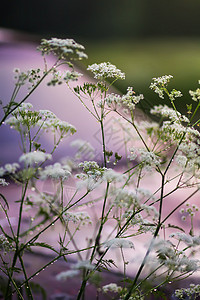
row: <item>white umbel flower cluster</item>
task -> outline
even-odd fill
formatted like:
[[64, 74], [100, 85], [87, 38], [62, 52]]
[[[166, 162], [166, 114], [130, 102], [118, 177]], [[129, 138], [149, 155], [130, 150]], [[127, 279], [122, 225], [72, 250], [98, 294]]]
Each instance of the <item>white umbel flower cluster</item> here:
[[188, 235], [182, 232], [178, 232], [170, 234], [170, 238], [171, 237], [183, 242], [189, 246], [199, 246], [200, 244], [200, 236], [194, 236]]
[[96, 64], [97, 63], [88, 66], [87, 70], [91, 71], [94, 75], [95, 80], [96, 79], [100, 79], [101, 80], [109, 78], [118, 79], [125, 79], [125, 72], [124, 74], [121, 70], [117, 69], [117, 67], [109, 62], [102, 62], [104, 63]]
[[14, 163], [10, 164], [11, 163], [8, 163], [3, 166], [5, 167], [0, 167], [0, 176], [3, 176], [7, 174], [14, 174], [20, 166], [19, 165], [18, 163]]
[[67, 211], [69, 212], [65, 212], [63, 215], [64, 220], [67, 222], [71, 221], [76, 224], [79, 223], [82, 225], [92, 224], [92, 222], [90, 217], [87, 212], [71, 212]]
[[133, 249], [135, 248], [133, 242], [125, 238], [116, 238], [112, 239], [103, 243], [104, 247], [107, 248], [133, 248]]
[[56, 280], [60, 281], [64, 281], [68, 279], [69, 278], [75, 277], [75, 276], [79, 275], [79, 271], [77, 270], [66, 270], [68, 271], [64, 271], [56, 275]]
[[192, 100], [196, 101], [196, 102], [200, 100], [200, 88], [198, 88], [194, 91], [190, 90], [189, 92], [190, 96], [191, 94]]
[[45, 153], [41, 151], [35, 151], [33, 152], [25, 153], [20, 156], [19, 161], [19, 162], [23, 162], [25, 165], [29, 165], [33, 166], [34, 164], [38, 164], [44, 162], [44, 161], [52, 159], [52, 155], [47, 153]]
[[200, 284], [189, 284], [191, 285], [187, 288], [184, 288], [175, 290], [175, 297], [178, 299], [197, 299], [198, 296], [200, 296]]
[[115, 283], [109, 283], [111, 284], [104, 285], [102, 288], [103, 293], [114, 292], [112, 293], [117, 293], [121, 292], [122, 288]]
[[122, 208], [122, 207], [126, 208], [130, 208], [130, 206], [140, 207], [140, 200], [138, 196], [135, 191], [129, 190], [125, 188], [120, 188], [122, 189], [116, 189], [115, 193], [116, 195], [113, 202], [113, 205]]
[[7, 237], [6, 237], [2, 234], [0, 234], [0, 249], [3, 250], [5, 256], [8, 252], [13, 251], [15, 250], [15, 248], [12, 242], [9, 241]]
[[172, 75], [164, 75], [164, 76], [156, 78], [152, 78], [153, 82], [150, 85], [150, 89], [151, 89], [156, 93], [158, 94], [160, 98], [164, 99], [164, 89], [168, 84], [173, 77]]
[[73, 70], [71, 71], [67, 70], [69, 71], [62, 72], [60, 71], [56, 71], [52, 73], [52, 77], [50, 81], [46, 84], [49, 86], [53, 86], [60, 85], [63, 83], [68, 83], [70, 81], [77, 81], [79, 78], [80, 77], [84, 75]]
[[189, 259], [183, 251], [177, 251], [176, 246], [174, 245], [169, 241], [162, 240], [156, 239], [158, 240], [154, 242], [154, 245], [157, 250], [157, 254], [158, 258], [161, 263], [164, 263], [165, 267], [166, 267], [170, 270], [176, 271], [182, 273], [188, 272], [193, 272], [199, 270], [200, 266], [200, 261], [197, 259]]
[[40, 47], [39, 45], [38, 50], [42, 52], [42, 55], [49, 54], [53, 54], [59, 58], [59, 59], [66, 60], [73, 59], [78, 59], [87, 58], [87, 56], [84, 52], [84, 48], [85, 49], [83, 45], [79, 44], [72, 39], [67, 39], [51, 38], [50, 40], [42, 39], [41, 42]]
[[138, 157], [140, 161], [142, 166], [148, 171], [152, 171], [154, 167], [160, 167], [161, 163], [161, 160], [159, 156], [153, 152], [149, 151], [146, 149], [141, 148], [141, 149], [130, 148], [130, 152], [129, 159], [131, 160], [135, 160], [137, 156]]
[[56, 163], [53, 165], [46, 166], [44, 170], [40, 171], [40, 178], [41, 180], [45, 180], [49, 178], [51, 178], [55, 180], [61, 180], [63, 181], [68, 179], [71, 175], [69, 168], [69, 166], [67, 165], [62, 166], [60, 163]]
[[136, 104], [138, 104], [141, 100], [145, 99], [144, 98], [143, 94], [137, 95], [135, 95], [135, 92], [134, 92], [132, 87], [128, 87], [127, 92], [125, 95], [121, 96], [113, 93], [108, 95], [105, 99], [106, 103], [107, 103], [108, 107], [113, 107], [120, 106], [122, 105], [131, 110], [134, 109], [135, 109]]

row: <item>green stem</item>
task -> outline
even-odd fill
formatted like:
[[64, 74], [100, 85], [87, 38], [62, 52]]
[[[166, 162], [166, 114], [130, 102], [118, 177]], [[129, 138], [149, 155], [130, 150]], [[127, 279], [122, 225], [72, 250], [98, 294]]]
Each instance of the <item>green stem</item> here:
[[26, 284], [25, 284], [26, 286], [28, 297], [30, 300], [34, 300], [33, 297], [31, 289], [29, 283], [25, 268], [23, 260], [20, 254], [18, 256], [21, 264], [25, 279], [26, 279]]
[[10, 114], [18, 108], [22, 103], [26, 101], [27, 98], [31, 95], [44, 79], [52, 70], [54, 68], [52, 68], [47, 72], [42, 76], [42, 77], [32, 89], [17, 105], [15, 107], [8, 111], [8, 109], [4, 116], [0, 122], [0, 127], [2, 124]]
[[154, 242], [154, 241], [158, 234], [161, 227], [161, 222], [162, 208], [164, 192], [164, 185], [165, 177], [166, 176], [162, 175], [162, 184], [160, 200], [159, 213], [158, 223], [153, 237], [143, 260], [138, 271], [130, 288], [129, 291], [124, 299], [124, 300], [128, 300], [131, 296], [132, 292], [133, 291], [141, 273], [145, 265], [147, 259], [152, 249]]
[[88, 195], [89, 191], [88, 190], [85, 194], [74, 203], [64, 209], [54, 220], [38, 233], [28, 241], [20, 248], [20, 252], [26, 248], [27, 246], [28, 245], [32, 243], [33, 242], [38, 239], [39, 236], [54, 224], [60, 219], [64, 212], [71, 208], [71, 207], [76, 205], [79, 202], [85, 197]]
[[[27, 191], [28, 185], [28, 180], [25, 185], [24, 190], [22, 194], [22, 197], [20, 206], [18, 222], [17, 233], [15, 240], [16, 245], [16, 249], [14, 255], [12, 265], [12, 270], [10, 275], [12, 278], [13, 274], [13, 270], [17, 261], [17, 258], [19, 254], [19, 240], [20, 230], [22, 218], [23, 204], [24, 204], [25, 196]], [[10, 282], [10, 278], [9, 278], [6, 291], [6, 296], [8, 295], [9, 291]]]

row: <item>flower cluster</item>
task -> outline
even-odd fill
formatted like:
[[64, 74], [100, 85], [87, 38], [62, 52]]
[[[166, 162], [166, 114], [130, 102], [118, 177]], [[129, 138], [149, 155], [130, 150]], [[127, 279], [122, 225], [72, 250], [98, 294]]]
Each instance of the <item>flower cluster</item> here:
[[196, 212], [200, 211], [199, 210], [199, 207], [198, 206], [194, 204], [190, 205], [188, 202], [186, 205], [186, 208], [181, 208], [180, 212], [182, 215], [182, 221], [185, 221], [188, 214], [190, 217], [194, 217]]
[[39, 174], [41, 180], [45, 180], [49, 178], [51, 178], [55, 180], [61, 180], [63, 181], [68, 179], [71, 175], [69, 166], [67, 165], [62, 166], [60, 163], [55, 163], [54, 165], [50, 165], [45, 167], [45, 169], [40, 171]]
[[129, 208], [133, 205], [135, 207], [140, 207], [140, 200], [136, 192], [131, 190], [129, 190], [125, 188], [120, 188], [122, 189], [116, 189], [115, 193], [116, 195], [113, 202], [114, 206], [121, 207]]
[[52, 159], [52, 155], [47, 153], [45, 153], [41, 151], [32, 151], [34, 152], [25, 153], [20, 156], [19, 161], [19, 162], [23, 162], [25, 165], [29, 165], [34, 166], [32, 165], [37, 164], [45, 162], [46, 160], [50, 160]]
[[200, 88], [198, 88], [194, 91], [190, 90], [189, 92], [190, 96], [191, 94], [192, 100], [197, 101], [199, 101], [200, 99]]
[[160, 157], [158, 155], [153, 152], [149, 151], [146, 149], [141, 148], [141, 149], [130, 148], [130, 154], [129, 156], [130, 160], [135, 160], [137, 156], [140, 159], [141, 165], [144, 168], [148, 171], [152, 171], [154, 167], [160, 167], [161, 161]]
[[3, 166], [5, 167], [0, 167], [0, 176], [3, 176], [9, 174], [14, 174], [19, 168], [20, 167], [18, 163], [11, 163], [13, 164], [8, 163]]
[[7, 183], [5, 179], [1, 178], [0, 179], [0, 185], [2, 186], [6, 186], [10, 184], [8, 182]]
[[15, 67], [14, 72], [15, 85], [19, 87], [26, 84], [27, 82], [29, 85], [29, 89], [34, 87], [38, 83], [41, 78], [41, 70], [39, 69], [32, 69], [25, 72], [19, 70], [21, 69]]
[[127, 179], [127, 176], [118, 172], [117, 172], [112, 169], [107, 169], [106, 171], [105, 169], [102, 179], [110, 183], [113, 182], [121, 182]]
[[73, 135], [76, 131], [76, 128], [72, 125], [65, 121], [60, 120], [55, 114], [48, 110], [42, 110], [36, 111], [32, 110], [33, 106], [29, 103], [23, 103], [13, 112], [12, 116], [5, 121], [6, 124], [10, 125], [10, 127], [20, 132], [23, 131], [28, 131], [33, 127], [39, 127], [39, 131], [42, 130], [46, 131], [50, 130], [53, 132], [59, 132], [62, 137], [65, 137], [69, 132]]
[[64, 213], [63, 217], [66, 222], [72, 221], [72, 222], [76, 224], [77, 223], [82, 224], [80, 225], [92, 224], [91, 218], [90, 217], [87, 212], [70, 212], [68, 211]]
[[68, 83], [70, 81], [77, 81], [82, 75], [82, 74], [75, 71], [69, 71], [63, 72], [55, 70], [54, 71], [52, 74], [52, 79], [46, 84], [49, 86], [61, 85], [61, 84], [65, 82]]
[[194, 236], [188, 235], [182, 232], [176, 232], [171, 234], [170, 233], [170, 237], [177, 239], [178, 241], [182, 241], [183, 242], [189, 246], [194, 246], [192, 247], [200, 245], [200, 236]]
[[144, 96], [141, 94], [137, 96], [133, 90], [132, 86], [127, 88], [127, 92], [125, 95], [121, 96], [113, 93], [108, 95], [105, 99], [106, 103], [107, 103], [108, 107], [116, 107], [116, 105], [120, 106], [122, 105], [131, 110], [136, 108], [134, 106], [140, 102], [140, 100], [144, 99]]
[[199, 284], [195, 285], [196, 284], [190, 284], [189, 288], [184, 288], [175, 290], [175, 296], [176, 298], [181, 300], [182, 299], [186, 299], [187, 296], [187, 299], [197, 299], [198, 296], [200, 296], [200, 286]]
[[69, 278], [71, 278], [75, 276], [79, 275], [79, 271], [77, 270], [67, 270], [69, 271], [64, 271], [56, 275], [56, 280], [60, 281], [64, 281]]
[[176, 271], [181, 273], [188, 272], [193, 272], [199, 270], [200, 266], [200, 261], [197, 259], [190, 259], [181, 251], [177, 251], [176, 247], [169, 241], [161, 240], [157, 240], [154, 244], [154, 245], [157, 250], [157, 255], [160, 262], [161, 263], [162, 263], [170, 270]]
[[65, 137], [70, 131], [70, 134], [74, 134], [76, 132], [76, 128], [72, 125], [65, 121], [63, 121], [56, 117], [56, 115], [51, 112], [47, 110], [40, 110], [39, 113], [41, 117], [40, 121], [38, 122], [38, 126], [41, 126], [42, 129], [46, 131], [50, 130], [49, 129], [53, 132], [54, 132], [58, 131], [62, 137]]
[[112, 239], [103, 243], [104, 247], [107, 248], [133, 248], [133, 249], [135, 248], [133, 242], [125, 238], [116, 238]]
[[0, 249], [3, 250], [4, 255], [6, 255], [8, 252], [16, 250], [15, 249], [15, 247], [14, 247], [12, 242], [8, 240], [9, 239], [2, 234], [0, 234]]
[[51, 212], [55, 212], [59, 210], [58, 202], [55, 196], [47, 193], [35, 193], [37, 194], [32, 194], [28, 196], [25, 202], [26, 208], [27, 211], [32, 209], [33, 206], [38, 208], [40, 214], [50, 215]]
[[141, 213], [134, 214], [134, 218], [133, 215], [133, 210], [129, 209], [130, 210], [126, 210], [123, 216], [123, 219], [129, 220], [129, 224], [133, 227], [135, 226], [137, 231], [137, 235], [142, 234], [147, 232], [151, 232], [153, 233], [155, 232], [155, 228], [154, 224], [150, 221], [146, 219], [144, 219]]
[[42, 52], [42, 55], [47, 55], [52, 53], [53, 54], [59, 58], [57, 59], [64, 60], [68, 60], [70, 56], [70, 59], [80, 59], [87, 58], [87, 56], [84, 52], [85, 47], [81, 45], [76, 42], [72, 39], [65, 39], [51, 38], [50, 40], [42, 39], [41, 42], [40, 47], [39, 45], [38, 50]]
[[183, 114], [182, 116], [180, 112], [176, 112], [173, 108], [171, 108], [166, 105], [157, 105], [159, 106], [155, 106], [150, 110], [151, 114], [155, 115], [159, 115], [163, 117], [164, 118], [170, 118], [168, 119], [174, 122], [182, 122], [189, 123], [189, 119], [185, 116]]
[[167, 75], [160, 77], [151, 79], [154, 81], [150, 84], [150, 89], [151, 89], [156, 93], [158, 94], [160, 98], [164, 99], [164, 95], [165, 89], [168, 84], [173, 77], [174, 76], [168, 75]]
[[[92, 178], [97, 181], [98, 179], [102, 178], [103, 175], [106, 169], [105, 167], [101, 168], [95, 161], [84, 161], [84, 162], [79, 164], [78, 167], [83, 169], [83, 173], [84, 172], [86, 177], [88, 177]], [[83, 176], [81, 177], [84, 177], [84, 173]], [[77, 177], [79, 177], [78, 174]]]
[[115, 283], [109, 283], [111, 284], [104, 285], [102, 288], [103, 293], [113, 292], [114, 293], [120, 293], [122, 289], [122, 288]]
[[94, 264], [90, 264], [92, 263], [88, 260], [84, 260], [82, 261], [78, 261], [75, 265], [74, 263], [73, 268], [79, 270], [83, 269], [86, 270], [94, 270], [95, 266]]
[[120, 70], [116, 68], [116, 66], [108, 62], [103, 62], [105, 63], [95, 64], [97, 63], [88, 66], [87, 70], [91, 71], [94, 74], [94, 78], [97, 79], [104, 80], [108, 78], [119, 79], [125, 79], [125, 74]]

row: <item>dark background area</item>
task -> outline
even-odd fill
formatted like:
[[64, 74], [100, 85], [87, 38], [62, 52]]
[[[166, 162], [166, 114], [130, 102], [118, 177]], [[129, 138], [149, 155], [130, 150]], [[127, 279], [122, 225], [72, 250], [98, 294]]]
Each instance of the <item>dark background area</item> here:
[[158, 36], [199, 36], [200, 32], [200, 17], [199, 19], [200, 4], [199, 0], [137, 0], [103, 0], [99, 1], [89, 0], [78, 0], [74, 1], [62, 0], [39, 0], [31, 1], [19, 0], [17, 1], [4, 1], [4, 8], [1, 13], [0, 26], [3, 27], [20, 30], [31, 33], [48, 36], [56, 35], [69, 37], [90, 38], [96, 39], [103, 38], [124, 38]]
[[[184, 95], [183, 100], [177, 102], [177, 108], [186, 114], [186, 103], [192, 102], [187, 91], [197, 89], [200, 76], [200, 0], [194, 0], [103, 0], [99, 1], [91, 0], [78, 0], [74, 1], [64, 0], [39, 0], [31, 1], [19, 0], [11, 2], [5, 0], [0, 20], [0, 28], [13, 29], [26, 34], [19, 36], [19, 40], [27, 39], [38, 44], [41, 38], [59, 37], [64, 38], [72, 38], [85, 46], [89, 59], [83, 62], [85, 71], [87, 65], [96, 62], [109, 61], [126, 73], [126, 81], [117, 81], [115, 85], [121, 93], [125, 93], [128, 86], [133, 86], [136, 92], [144, 94], [143, 109], [148, 112], [151, 106], [161, 103], [162, 100], [149, 89], [152, 78], [170, 74], [174, 76], [172, 88], [180, 89]], [[167, 98], [165, 104], [170, 105]]]

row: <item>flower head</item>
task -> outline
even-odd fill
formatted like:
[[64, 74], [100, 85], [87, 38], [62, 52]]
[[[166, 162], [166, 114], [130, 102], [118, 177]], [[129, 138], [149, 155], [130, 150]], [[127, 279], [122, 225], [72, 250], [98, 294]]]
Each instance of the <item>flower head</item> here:
[[42, 55], [47, 54], [47, 55], [51, 53], [58, 57], [60, 59], [65, 60], [69, 59], [69, 55], [71, 60], [72, 59], [78, 59], [87, 58], [87, 55], [83, 52], [85, 48], [80, 44], [79, 44], [72, 39], [65, 39], [51, 38], [50, 40], [42, 39], [41, 42], [40, 47], [39, 45], [38, 50], [42, 52]]
[[48, 159], [52, 159], [52, 155], [50, 154], [45, 153], [41, 151], [35, 151], [33, 152], [25, 153], [20, 156], [19, 161], [19, 162], [23, 162], [27, 165], [32, 165], [44, 162], [45, 161]]
[[88, 66], [87, 70], [91, 71], [94, 75], [94, 78], [102, 80], [105, 79], [109, 78], [120, 79], [125, 79], [125, 74], [120, 70], [116, 68], [116, 66], [108, 62], [103, 62], [105, 63], [95, 64], [97, 63]]
[[151, 79], [154, 81], [150, 84], [150, 89], [151, 89], [156, 93], [158, 94], [160, 98], [164, 99], [164, 90], [170, 81], [173, 77], [172, 75], [164, 75], [164, 76], [156, 78]]
[[107, 248], [133, 248], [134, 250], [134, 245], [131, 241], [124, 238], [115, 238], [113, 239], [112, 239], [108, 241], [104, 242], [104, 247]]
[[57, 180], [59, 179], [63, 181], [63, 180], [67, 180], [71, 174], [69, 170], [69, 169], [68, 165], [64, 166], [63, 167], [60, 163], [56, 163], [53, 165], [46, 166], [44, 170], [40, 171], [40, 179], [42, 180], [46, 180], [47, 178], [51, 178]]

